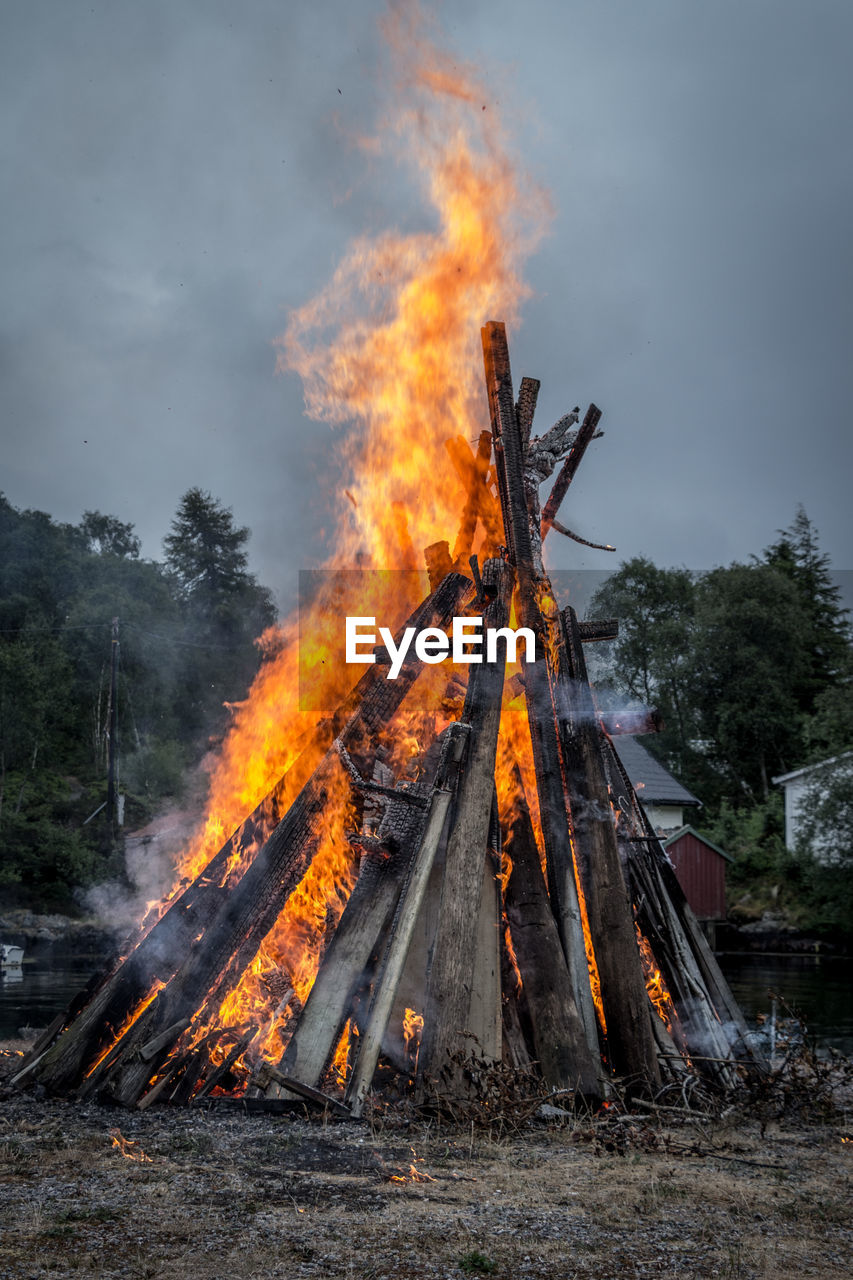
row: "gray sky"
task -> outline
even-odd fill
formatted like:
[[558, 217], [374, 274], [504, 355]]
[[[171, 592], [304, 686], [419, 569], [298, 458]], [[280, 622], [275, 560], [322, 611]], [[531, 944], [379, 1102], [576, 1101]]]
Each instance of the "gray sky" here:
[[[295, 590], [297, 572], [322, 554], [318, 533], [327, 516], [330, 428], [304, 418], [299, 379], [274, 375], [274, 342], [289, 312], [322, 288], [353, 235], [418, 220], [420, 193], [400, 169], [369, 170], [346, 136], [370, 127], [389, 102], [376, 23], [385, 6], [377, 0], [230, 0], [6, 0], [0, 21], [0, 142], [2, 182], [0, 353], [2, 488], [11, 502], [75, 522], [91, 507], [134, 521], [146, 555], [156, 557], [181, 494], [193, 484], [213, 491], [252, 529], [251, 567], [282, 599]], [[587, 457], [562, 517], [584, 535], [664, 564], [703, 568], [760, 553], [803, 502], [836, 569], [852, 568], [850, 519], [853, 277], [852, 6], [849, 0], [530, 0], [524, 5], [494, 0], [439, 8], [448, 43], [476, 64], [531, 171], [551, 193], [556, 217], [526, 273], [533, 292], [512, 342], [513, 370], [543, 379], [538, 421], [543, 427], [576, 403], [601, 405], [606, 436]], [[609, 568], [618, 559], [565, 543], [550, 552], [560, 567]]]

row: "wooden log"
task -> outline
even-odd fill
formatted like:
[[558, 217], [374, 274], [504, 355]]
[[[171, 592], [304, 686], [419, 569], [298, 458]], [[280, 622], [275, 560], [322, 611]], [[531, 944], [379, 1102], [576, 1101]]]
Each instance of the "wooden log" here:
[[[486, 378], [506, 539], [517, 568], [521, 624], [532, 629], [537, 639], [537, 660], [532, 663], [524, 661], [524, 687], [548, 871], [549, 890], [577, 1007], [582, 1019], [590, 1055], [598, 1054], [597, 1026], [590, 985], [569, 828], [568, 804], [552, 691], [557, 671], [552, 670], [554, 645], [558, 637], [556, 605], [550, 596], [550, 584], [535, 579], [530, 520], [523, 476], [523, 449], [512, 399], [512, 381], [504, 325], [491, 321], [482, 331]], [[544, 618], [541, 605], [549, 599], [549, 618]]]
[[572, 834], [592, 943], [600, 976], [602, 1005], [607, 1029], [607, 1057], [615, 1073], [652, 1083], [660, 1078], [647, 1010], [647, 996], [634, 926], [633, 912], [622, 868], [611, 809], [597, 714], [588, 681], [580, 636], [573, 609], [565, 613], [568, 668], [560, 673], [560, 691], [565, 700], [567, 714], [559, 707], [561, 740], [571, 803]]
[[354, 1117], [360, 1117], [372, 1081], [386, 1029], [426, 891], [435, 858], [444, 833], [456, 786], [458, 769], [470, 732], [466, 724], [453, 724], [446, 731], [442, 754], [420, 844], [414, 856], [390, 935], [381, 970], [374, 989], [370, 1012], [364, 1032], [359, 1038], [359, 1050], [347, 1092], [347, 1099]]
[[605, 620], [581, 620], [578, 624], [580, 637], [583, 643], [603, 641], [614, 639], [618, 637], [619, 627], [619, 619], [609, 619]]
[[[320, 1085], [350, 1014], [353, 997], [366, 978], [369, 962], [394, 915], [412, 848], [394, 851], [381, 847], [365, 851], [357, 880], [320, 967], [315, 981], [279, 1066], [282, 1073], [315, 1088]], [[273, 1084], [267, 1096], [280, 1096], [279, 1086]]]
[[525, 449], [531, 437], [534, 416], [540, 385], [539, 380], [526, 377], [522, 377], [516, 407], [516, 413], [522, 445]]
[[548, 897], [520, 772], [516, 766], [514, 773], [516, 804], [507, 844], [512, 869], [506, 888], [506, 913], [520, 973], [532, 1032], [534, 1053], [544, 1079], [552, 1088], [571, 1089], [591, 1099], [602, 1099], [605, 1093], [600, 1061], [590, 1053], [583, 1023], [574, 998], [571, 981]]
[[145, 1110], [174, 1088], [177, 1077], [187, 1064], [191, 1056], [191, 1051], [178, 1055], [166, 1065], [166, 1068], [151, 1088], [137, 1101], [136, 1106], [138, 1110]]
[[601, 417], [601, 411], [592, 403], [588, 409], [577, 437], [558, 475], [542, 513], [541, 536], [544, 541], [587, 448], [593, 437]]
[[269, 1064], [263, 1063], [254, 1077], [254, 1082], [260, 1089], [267, 1089], [270, 1082], [274, 1082], [288, 1093], [327, 1109], [340, 1118], [351, 1118], [351, 1111], [337, 1100], [295, 1078], [287, 1076]]
[[483, 862], [479, 909], [476, 919], [476, 936], [473, 967], [471, 973], [468, 1027], [480, 1054], [486, 1061], [499, 1061], [502, 1055], [501, 962], [500, 931], [502, 911], [501, 890], [501, 854], [490, 838]]
[[[495, 763], [506, 659], [504, 642], [500, 642], [497, 662], [471, 666], [462, 719], [471, 729], [471, 741], [460, 785], [446, 856], [436, 937], [428, 984], [418, 1068], [419, 1075], [436, 1074], [444, 1067], [449, 1053], [471, 1053], [473, 976], [477, 965], [478, 928], [492, 808]], [[483, 629], [505, 627], [508, 619], [512, 582], [511, 570], [501, 560], [489, 560], [482, 571], [485, 591], [491, 583], [498, 590], [484, 610]], [[499, 1004], [490, 1009], [477, 1011], [487, 1044], [479, 1047], [495, 1060], [500, 1056]], [[495, 970], [500, 963], [496, 931], [493, 941]]]
[[201, 1101], [211, 1093], [227, 1075], [238, 1061], [247, 1051], [258, 1034], [259, 1028], [253, 1025], [244, 1036], [239, 1039], [224, 1059], [207, 1078], [202, 1088], [195, 1093], [194, 1100]]
[[[385, 679], [384, 669], [372, 664], [333, 717], [318, 727], [316, 742], [312, 742], [288, 774], [233, 835], [191, 887], [183, 893], [38, 1063], [36, 1078], [52, 1092], [75, 1087], [104, 1048], [146, 998], [156, 980], [169, 981], [184, 966], [196, 967], [199, 929], [209, 927], [214, 907], [218, 918], [241, 919], [246, 910], [245, 890], [235, 911], [228, 911], [233, 888], [225, 899], [216, 879], [232, 854], [260, 837], [298, 779], [301, 786], [292, 804], [273, 829], [282, 838], [307, 841], [320, 810], [316, 801], [336, 765], [328, 754], [336, 732], [343, 734], [352, 750], [373, 739], [393, 714], [419, 673], [419, 665], [405, 665], [396, 682]], [[420, 627], [445, 624], [458, 610], [466, 593], [472, 589], [470, 580], [454, 572], [415, 610], [406, 625]], [[302, 864], [295, 861], [282, 889], [286, 899], [293, 886], [291, 878], [304, 872]], [[154, 1015], [147, 1009], [146, 1024], [165, 1030], [159, 1011]], [[285, 832], [281, 831], [294, 804], [298, 808]], [[182, 1003], [172, 1022], [188, 1015]], [[269, 853], [264, 865], [279, 866], [275, 856]], [[225, 982], [233, 985], [240, 973], [229, 972]], [[189, 1000], [197, 999], [196, 983], [192, 983]], [[257, 950], [254, 934], [246, 946]], [[263, 865], [255, 877], [264, 878]], [[209, 986], [217, 975], [208, 973]]]
[[501, 932], [501, 974], [502, 990], [503, 1060], [516, 1069], [528, 1071], [534, 1058], [532, 1030], [523, 986], [515, 959], [508, 922], [503, 918]]
[[174, 1044], [175, 1040], [190, 1026], [190, 1019], [186, 1018], [175, 1023], [139, 1049], [139, 1056], [142, 1061], [149, 1062], [155, 1057], [164, 1046]]
[[703, 1069], [726, 1087], [737, 1082], [733, 1061], [751, 1060], [761, 1067], [765, 1065], [749, 1044], [746, 1022], [688, 905], [669, 861], [610, 742], [605, 739], [604, 752], [614, 796], [624, 817], [625, 834], [621, 840], [623, 861], [637, 910], [638, 924], [651, 946], [671, 996], [677, 1016], [673, 1034], [678, 1049], [689, 1052], [692, 1060], [717, 1064]]

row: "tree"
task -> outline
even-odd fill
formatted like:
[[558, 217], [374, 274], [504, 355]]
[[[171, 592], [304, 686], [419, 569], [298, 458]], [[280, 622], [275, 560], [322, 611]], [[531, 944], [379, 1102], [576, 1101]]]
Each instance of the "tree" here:
[[123, 522], [112, 516], [104, 515], [98, 511], [86, 511], [80, 525], [81, 530], [91, 551], [100, 555], [112, 555], [124, 558], [138, 559], [141, 545], [139, 539], [133, 532], [134, 524]]
[[251, 533], [248, 528], [235, 526], [232, 513], [208, 492], [193, 487], [182, 498], [169, 535], [164, 539], [166, 565], [184, 612], [185, 631], [184, 642], [188, 647], [185, 702], [188, 713], [186, 724], [194, 732], [223, 725], [222, 705], [241, 695], [258, 669], [259, 655], [254, 642], [275, 619], [276, 613], [270, 592], [249, 573], [245, 546]]
[[731, 565], [703, 575], [697, 597], [692, 687], [701, 735], [712, 743], [712, 757], [734, 788], [733, 800], [746, 795], [768, 799], [770, 774], [792, 769], [803, 755], [804, 741], [800, 692], [810, 670], [810, 637], [809, 620], [801, 592], [788, 576], [770, 565]]
[[596, 591], [590, 604], [590, 616], [619, 618], [619, 637], [603, 660], [608, 670], [601, 670], [598, 645], [592, 656], [595, 683], [600, 687], [660, 709], [665, 725], [664, 732], [648, 743], [652, 750], [686, 778], [695, 762], [696, 751], [691, 745], [697, 734], [690, 693], [693, 635], [695, 629], [696, 577], [687, 569], [660, 569], [643, 557], [627, 561]]
[[832, 580], [829, 568], [829, 556], [820, 552], [817, 531], [807, 515], [803, 506], [799, 504], [794, 521], [788, 529], [779, 531], [779, 540], [763, 551], [763, 562], [785, 575], [797, 588], [801, 595], [804, 613], [808, 621], [810, 660], [809, 669], [797, 691], [802, 710], [812, 712], [815, 699], [826, 686], [836, 682], [846, 665], [850, 644], [848, 613], [840, 604], [840, 589]]

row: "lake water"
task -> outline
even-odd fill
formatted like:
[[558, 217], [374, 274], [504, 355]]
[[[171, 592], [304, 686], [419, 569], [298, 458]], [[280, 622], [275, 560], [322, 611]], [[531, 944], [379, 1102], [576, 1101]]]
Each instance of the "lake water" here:
[[[720, 965], [749, 1023], [771, 1012], [773, 993], [801, 1016], [809, 1032], [823, 1046], [831, 1045], [853, 1057], [853, 958], [798, 955], [731, 954], [719, 955]], [[19, 1027], [44, 1027], [61, 1012], [100, 966], [95, 960], [78, 959], [51, 966], [25, 962], [20, 972], [0, 970], [0, 1039], [17, 1036]], [[784, 1017], [784, 1008], [778, 1006], [778, 1017]]]

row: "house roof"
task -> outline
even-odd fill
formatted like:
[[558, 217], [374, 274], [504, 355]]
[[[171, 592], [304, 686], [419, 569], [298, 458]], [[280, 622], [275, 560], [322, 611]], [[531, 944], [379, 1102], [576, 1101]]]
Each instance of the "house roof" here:
[[668, 804], [680, 806], [701, 806], [701, 801], [690, 792], [634, 738], [628, 735], [618, 735], [613, 740], [613, 745], [632, 784], [638, 793], [638, 797], [643, 804]]
[[843, 760], [853, 758], [853, 751], [848, 751], [841, 754], [813, 764], [804, 766], [794, 771], [771, 778], [772, 784], [780, 784], [784, 786], [796, 779], [810, 773], [823, 771]]
[[707, 846], [713, 851], [729, 862], [734, 862], [734, 858], [713, 842], [690, 825], [686, 825], [663, 840], [663, 847], [667, 849], [686, 835], [690, 835]]

